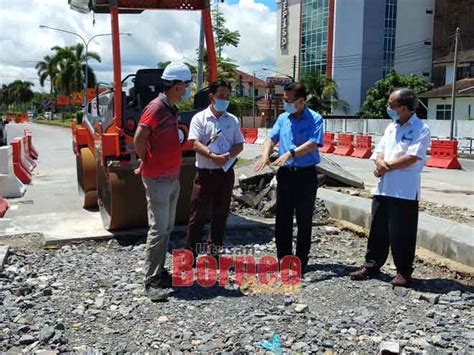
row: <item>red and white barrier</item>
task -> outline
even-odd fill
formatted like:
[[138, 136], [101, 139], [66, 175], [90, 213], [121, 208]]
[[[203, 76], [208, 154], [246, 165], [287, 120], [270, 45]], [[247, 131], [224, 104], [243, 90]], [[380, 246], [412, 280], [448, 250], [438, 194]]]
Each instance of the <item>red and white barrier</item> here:
[[22, 144], [20, 139], [17, 138], [11, 141], [11, 145], [13, 153], [13, 163], [14, 173], [22, 183], [27, 184], [31, 182], [32, 177], [31, 172], [26, 164], [26, 159], [22, 159]]
[[254, 144], [261, 145], [264, 143], [267, 137], [267, 128], [258, 128], [257, 138]]
[[26, 191], [26, 188], [23, 183], [19, 180], [15, 174], [14, 170], [13, 155], [13, 151], [11, 146], [0, 147], [0, 195], [7, 198], [13, 198], [22, 197]]

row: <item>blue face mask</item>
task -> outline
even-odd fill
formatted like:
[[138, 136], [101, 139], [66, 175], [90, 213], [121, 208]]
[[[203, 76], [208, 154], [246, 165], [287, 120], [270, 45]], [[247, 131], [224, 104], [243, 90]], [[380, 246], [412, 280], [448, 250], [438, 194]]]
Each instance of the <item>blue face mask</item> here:
[[186, 87], [185, 93], [182, 97], [182, 100], [188, 100], [190, 98], [191, 92], [191, 86], [187, 86], [189, 87]]
[[399, 114], [394, 110], [389, 107], [387, 107], [386, 111], [390, 118], [395, 122], [399, 120], [400, 118]]
[[228, 107], [230, 102], [229, 100], [215, 99], [215, 101], [213, 105], [215, 110], [218, 112], [222, 112], [226, 111]]
[[285, 101], [284, 102], [284, 109], [287, 113], [292, 114], [296, 113], [297, 110], [296, 109], [294, 103], [289, 103]]

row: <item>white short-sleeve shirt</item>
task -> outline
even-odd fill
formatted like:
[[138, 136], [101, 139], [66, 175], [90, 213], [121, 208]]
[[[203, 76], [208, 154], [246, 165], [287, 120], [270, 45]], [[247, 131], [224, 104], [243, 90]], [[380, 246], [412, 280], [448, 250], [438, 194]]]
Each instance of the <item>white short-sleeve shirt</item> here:
[[[244, 143], [244, 138], [242, 134], [238, 118], [230, 113], [225, 112], [218, 118], [214, 115], [209, 106], [208, 108], [194, 115], [191, 121], [188, 139], [193, 140], [197, 140], [207, 146], [213, 134], [215, 134], [220, 130], [219, 136], [220, 134], [228, 141], [230, 148], [234, 145]], [[202, 169], [221, 169], [210, 159], [198, 153], [196, 155], [196, 167]]]
[[430, 131], [428, 126], [414, 114], [413, 114], [407, 122], [403, 125], [393, 122], [386, 129], [384, 135], [375, 150], [371, 158], [375, 160], [378, 153], [383, 153], [385, 161], [390, 161], [405, 155], [415, 156], [419, 158], [416, 163], [402, 169], [396, 169], [388, 171], [380, 178], [374, 194], [410, 200], [420, 200], [421, 172], [425, 164], [427, 150], [430, 142]]

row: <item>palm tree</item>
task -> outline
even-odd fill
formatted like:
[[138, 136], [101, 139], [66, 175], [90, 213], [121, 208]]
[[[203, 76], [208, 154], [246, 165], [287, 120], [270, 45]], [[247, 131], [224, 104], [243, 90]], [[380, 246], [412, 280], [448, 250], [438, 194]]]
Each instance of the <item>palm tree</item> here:
[[[62, 48], [64, 47], [55, 46], [51, 49], [57, 52], [54, 59], [58, 66], [59, 72], [55, 78], [55, 83], [63, 94], [69, 95], [74, 91], [82, 91], [86, 66], [85, 61], [92, 59], [101, 62], [101, 59], [98, 53], [94, 52], [89, 52], [85, 53], [83, 43], [78, 43], [74, 46]], [[87, 68], [88, 76], [88, 87], [95, 87], [96, 83], [96, 76], [92, 68], [88, 64]]]
[[16, 80], [11, 83], [7, 85], [3, 85], [1, 91], [1, 95], [2, 103], [9, 105], [23, 104], [30, 101], [33, 97], [33, 92], [30, 88], [35, 85], [28, 81]]
[[43, 61], [38, 62], [35, 67], [37, 69], [39, 78], [40, 85], [43, 87], [46, 80], [49, 80], [51, 84], [50, 87], [50, 94], [53, 98], [54, 90], [54, 84], [55, 78], [58, 73], [58, 69], [57, 64], [55, 58], [50, 56], [51, 55], [46, 55], [43, 59]]
[[345, 101], [339, 99], [337, 84], [334, 80], [326, 76], [315, 72], [317, 73], [309, 73], [303, 76], [302, 82], [306, 87], [309, 97], [307, 104], [310, 108], [325, 115], [330, 114], [333, 109], [340, 109], [347, 113], [349, 109], [349, 104]]

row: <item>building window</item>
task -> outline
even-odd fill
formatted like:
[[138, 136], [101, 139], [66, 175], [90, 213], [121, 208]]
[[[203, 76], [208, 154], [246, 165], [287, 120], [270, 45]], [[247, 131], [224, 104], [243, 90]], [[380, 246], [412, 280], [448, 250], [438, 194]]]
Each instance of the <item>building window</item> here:
[[383, 76], [392, 71], [394, 66], [395, 52], [396, 30], [397, 6], [397, 0], [385, 0], [385, 19], [384, 42], [383, 69]]
[[451, 118], [451, 105], [437, 105], [436, 108], [436, 119], [439, 120], [450, 120]]
[[326, 70], [327, 44], [327, 27], [329, 11], [329, 0], [302, 0], [302, 34], [301, 57], [301, 67], [302, 75], [307, 72], [316, 72], [324, 74]]
[[457, 68], [457, 79], [455, 80], [462, 80], [462, 79], [471, 77], [471, 67], [469, 66], [462, 66]]

